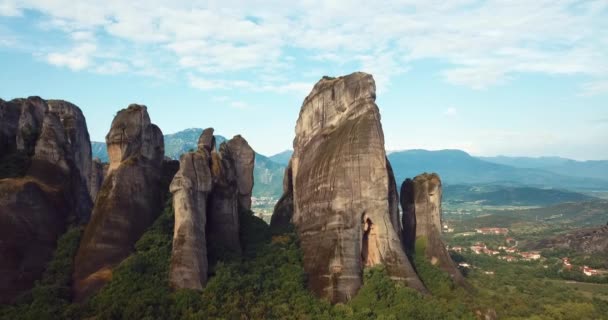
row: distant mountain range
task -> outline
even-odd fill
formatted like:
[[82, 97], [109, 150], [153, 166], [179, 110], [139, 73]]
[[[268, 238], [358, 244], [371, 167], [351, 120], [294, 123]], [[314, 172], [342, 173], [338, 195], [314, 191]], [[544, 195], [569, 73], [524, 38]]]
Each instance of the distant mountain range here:
[[291, 150], [287, 150], [280, 153], [270, 156], [269, 159], [277, 163], [282, 165], [287, 166], [293, 153], [293, 151]]
[[480, 157], [478, 158], [486, 161], [510, 166], [518, 168], [540, 169], [551, 172], [563, 175], [587, 178], [594, 178], [608, 180], [608, 160], [579, 161], [558, 157], [541, 157], [537, 158], [523, 157], [514, 157], [498, 156], [496, 157]]
[[[408, 150], [390, 153], [388, 157], [394, 170], [397, 181], [402, 181], [406, 178], [415, 176], [422, 172], [438, 172], [445, 184], [466, 184], [470, 185], [489, 184], [516, 186], [550, 187], [565, 189], [590, 190], [599, 189], [608, 191], [608, 180], [598, 178], [605, 173], [598, 172], [598, 177], [583, 177], [572, 175], [565, 175], [539, 168], [524, 168], [491, 162], [472, 156], [462, 150], [444, 150], [438, 151], [416, 150]], [[593, 172], [589, 168], [588, 173]]]
[[[526, 189], [515, 187], [528, 187], [576, 190], [608, 190], [608, 161], [578, 161], [554, 157], [535, 158], [517, 157], [474, 157], [461, 150], [442, 150], [438, 151], [416, 150], [392, 151], [388, 156], [395, 173], [395, 177], [399, 184], [406, 178], [415, 176], [424, 172], [438, 172], [447, 188], [451, 185], [490, 185], [511, 187], [487, 192], [496, 193], [480, 195], [473, 193], [469, 194], [467, 199], [475, 201], [476, 196], [491, 202], [528, 203]], [[256, 153], [254, 196], [280, 197], [282, 190], [282, 179], [285, 168], [292, 154], [291, 149], [268, 157]], [[183, 153], [196, 148], [202, 129], [194, 128], [163, 136], [165, 140], [165, 154], [175, 160]], [[583, 200], [584, 196], [577, 194], [567, 194], [553, 189], [542, 192], [533, 192], [537, 196], [542, 197], [547, 204], [559, 202], [560, 199]], [[105, 143], [99, 142], [92, 142], [93, 156], [107, 163], [108, 159]], [[216, 141], [218, 146], [227, 138], [216, 134]]]

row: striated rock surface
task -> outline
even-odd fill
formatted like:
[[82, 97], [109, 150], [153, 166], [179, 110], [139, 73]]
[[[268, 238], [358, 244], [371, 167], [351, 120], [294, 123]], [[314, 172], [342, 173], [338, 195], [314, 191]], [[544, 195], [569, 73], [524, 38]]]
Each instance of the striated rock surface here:
[[[456, 285], [467, 287], [464, 278], [452, 260], [443, 242], [440, 237], [441, 228], [442, 224], [441, 219], [441, 208], [442, 190], [440, 177], [436, 173], [430, 174], [425, 173], [418, 176], [413, 179], [406, 179], [402, 185], [401, 192], [401, 202], [403, 209], [403, 232], [404, 246], [412, 255], [417, 248], [424, 248], [424, 253], [430, 263], [437, 266], [449, 274]], [[411, 240], [415, 239], [415, 243]]]
[[237, 185], [239, 206], [247, 210], [251, 210], [251, 199], [254, 182], [254, 178], [253, 174], [255, 161], [255, 153], [246, 140], [242, 136], [238, 135], [226, 142], [227, 147], [230, 151], [231, 156], [234, 162], [234, 167]]
[[213, 189], [209, 201], [207, 225], [208, 244], [213, 246], [213, 252], [222, 252], [226, 250], [237, 254], [241, 253], [239, 230], [240, 226], [239, 221], [239, 198], [235, 163], [231, 152], [226, 143], [222, 143], [218, 152], [212, 151], [211, 156], [211, 171], [213, 179]]
[[85, 230], [75, 261], [74, 281], [73, 288], [76, 301], [81, 301], [102, 287], [112, 276], [112, 269], [132, 252], [134, 244], [157, 217], [162, 209], [162, 202], [166, 191], [162, 185], [162, 164], [164, 153], [164, 147], [162, 133], [158, 127], [151, 123], [146, 106], [130, 105], [129, 107], [118, 112], [106, 137], [110, 161], [109, 168], [97, 197], [90, 222]]
[[227, 254], [241, 254], [239, 211], [249, 210], [251, 202], [251, 191], [253, 186], [254, 152], [243, 137], [237, 136], [221, 145], [218, 151], [214, 150], [213, 129], [209, 128], [201, 134], [197, 151], [184, 154], [180, 159], [178, 172], [173, 179], [170, 190], [173, 194], [173, 204], [175, 215], [175, 224], [170, 275], [171, 285], [175, 288], [201, 290], [206, 284], [209, 261], [214, 262]]
[[208, 128], [204, 130], [203, 131], [203, 132], [199, 138], [198, 143], [198, 149], [201, 150], [205, 150], [208, 152], [210, 152], [216, 148], [216, 143], [214, 135], [214, 129], [212, 128]]
[[15, 99], [8, 102], [0, 100], [0, 257], [0, 274], [0, 302], [9, 302], [21, 292], [32, 287], [35, 280], [40, 277], [55, 248], [57, 238], [65, 229], [68, 223], [84, 222], [88, 219], [92, 205], [87, 180], [91, 163], [90, 143], [84, 118], [79, 108], [67, 102], [46, 101], [38, 97], [30, 97], [26, 99]]
[[390, 166], [387, 162], [379, 111], [375, 103], [375, 84], [371, 75], [363, 73], [355, 73], [338, 78], [322, 78], [304, 100], [296, 126], [296, 137], [294, 141], [294, 153], [291, 160], [293, 201], [293, 222], [299, 236], [303, 254], [304, 267], [309, 276], [309, 286], [313, 292], [334, 302], [345, 302], [355, 295], [362, 283], [363, 268], [384, 265], [392, 278], [425, 293], [427, 292], [414, 270], [402, 247], [399, 233], [398, 212], [395, 194], [391, 186]]
[[81, 178], [87, 187], [90, 188], [90, 181], [92, 177], [92, 170], [93, 166], [92, 159], [92, 152], [90, 140], [85, 118], [81, 110], [77, 107], [69, 102], [61, 100], [48, 100], [49, 111], [57, 115], [65, 131], [65, 134], [71, 148], [73, 161], [81, 174]]
[[179, 170], [173, 179], [170, 189], [173, 195], [173, 206], [175, 214], [175, 222], [172, 254], [169, 278], [171, 286], [175, 288], [201, 290], [206, 285], [208, 268], [206, 234], [205, 230], [207, 217], [207, 200], [212, 187], [213, 180], [209, 166], [210, 162], [209, 152], [204, 148], [196, 152], [190, 152], [181, 156]]

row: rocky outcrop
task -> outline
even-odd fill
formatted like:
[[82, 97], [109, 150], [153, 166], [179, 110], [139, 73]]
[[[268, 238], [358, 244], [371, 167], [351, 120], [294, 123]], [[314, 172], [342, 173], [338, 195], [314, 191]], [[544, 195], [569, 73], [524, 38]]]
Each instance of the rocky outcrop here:
[[[536, 250], [569, 250], [590, 255], [608, 255], [608, 223], [607, 225], [591, 228], [576, 229], [560, 235], [535, 242], [526, 245], [526, 247]], [[608, 261], [605, 262], [605, 267], [608, 268]]]
[[207, 217], [207, 204], [208, 196], [212, 188], [212, 178], [210, 168], [210, 159], [209, 152], [204, 148], [196, 152], [190, 152], [183, 155], [180, 160], [180, 167], [171, 184], [170, 190], [173, 194], [173, 203], [175, 218], [173, 245], [169, 280], [173, 288], [201, 290], [206, 285], [208, 268], [206, 234], [205, 230]]
[[[441, 219], [441, 208], [442, 190], [440, 177], [436, 174], [429, 174], [425, 173], [418, 176], [413, 179], [406, 179], [402, 185], [401, 192], [401, 202], [403, 209], [403, 231], [404, 247], [412, 254], [424, 254], [430, 263], [439, 267], [450, 275], [455, 284], [465, 287], [468, 287], [462, 275], [451, 258], [440, 236], [441, 228], [442, 224]], [[415, 250], [425, 250], [422, 252], [415, 252]]]
[[110, 161], [108, 170], [96, 200], [91, 219], [85, 230], [75, 261], [73, 288], [76, 301], [81, 301], [102, 287], [112, 276], [112, 269], [132, 252], [134, 244], [161, 212], [163, 198], [166, 192], [162, 185], [162, 163], [164, 155], [164, 144], [161, 130], [151, 122], [146, 107], [139, 105], [130, 105], [129, 107], [118, 112], [106, 137], [106, 142]]
[[10, 301], [19, 293], [30, 288], [43, 271], [54, 250], [57, 238], [65, 230], [68, 223], [75, 223], [87, 221], [92, 207], [88, 184], [89, 171], [92, 166], [90, 144], [85, 120], [79, 107], [64, 101], [46, 101], [38, 97], [31, 97], [26, 99], [16, 99], [8, 102], [0, 101], [0, 254], [3, 258], [0, 262], [0, 302]]
[[305, 270], [309, 276], [309, 286], [313, 292], [334, 302], [345, 302], [355, 295], [362, 283], [362, 274], [365, 267], [384, 265], [392, 279], [404, 283], [422, 292], [427, 292], [414, 270], [402, 247], [399, 232], [396, 198], [391, 186], [390, 166], [387, 162], [379, 111], [375, 103], [375, 84], [371, 74], [355, 73], [341, 78], [322, 78], [304, 100], [296, 126], [296, 137], [294, 141], [294, 153], [291, 160], [293, 200], [293, 222], [300, 239]]
[[65, 134], [72, 151], [72, 157], [76, 166], [81, 174], [81, 178], [87, 187], [90, 188], [90, 181], [92, 177], [92, 171], [93, 165], [92, 160], [92, 153], [90, 139], [86, 124], [85, 118], [81, 110], [77, 107], [69, 102], [61, 100], [48, 100], [49, 111], [57, 115], [65, 131]]
[[234, 162], [234, 167], [238, 193], [238, 202], [241, 208], [247, 210], [251, 210], [251, 199], [254, 182], [253, 174], [255, 161], [255, 153], [246, 140], [241, 135], [237, 135], [225, 143], [229, 151]]
[[205, 150], [208, 152], [210, 152], [216, 149], [216, 143], [214, 133], [214, 129], [212, 128], [206, 128], [208, 129], [204, 129], [198, 141], [198, 149], [201, 150]]
[[201, 290], [206, 284], [209, 259], [215, 261], [225, 254], [241, 254], [239, 211], [249, 210], [253, 184], [254, 152], [243, 137], [237, 136], [220, 146], [219, 151], [214, 150], [213, 128], [205, 129], [200, 138], [197, 151], [184, 154], [180, 160], [179, 170], [173, 179], [170, 190], [173, 194], [173, 206], [175, 214], [175, 222], [170, 277], [171, 286], [178, 289], [188, 289]]

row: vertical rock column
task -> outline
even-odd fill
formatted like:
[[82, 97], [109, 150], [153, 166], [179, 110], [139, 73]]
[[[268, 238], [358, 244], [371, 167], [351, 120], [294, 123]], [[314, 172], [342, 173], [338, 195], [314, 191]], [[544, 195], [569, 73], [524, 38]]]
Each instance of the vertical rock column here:
[[200, 290], [206, 285], [208, 264], [207, 257], [206, 228], [207, 204], [208, 196], [212, 189], [212, 178], [209, 166], [210, 162], [208, 150], [203, 149], [196, 152], [192, 152], [182, 155], [180, 161], [180, 168], [171, 183], [170, 190], [173, 195], [173, 205], [175, 216], [175, 220], [173, 244], [170, 273], [170, 285], [175, 288]]
[[91, 219], [85, 230], [75, 261], [74, 281], [73, 288], [76, 301], [82, 301], [100, 289], [112, 276], [112, 269], [131, 254], [135, 243], [158, 216], [162, 209], [162, 200], [166, 190], [162, 190], [162, 163], [164, 155], [163, 135], [158, 127], [151, 123], [146, 106], [130, 105], [129, 107], [118, 112], [112, 123], [110, 131], [106, 137], [106, 142], [110, 159], [109, 169], [97, 196]]
[[183, 155], [180, 160], [180, 168], [173, 180], [170, 188], [173, 195], [173, 204], [175, 215], [175, 224], [170, 276], [171, 285], [175, 288], [201, 290], [206, 284], [209, 259], [217, 260], [226, 253], [241, 254], [239, 210], [248, 210], [251, 203], [251, 193], [253, 185], [254, 152], [244, 138], [237, 136], [220, 146], [219, 151], [216, 151], [213, 127], [204, 130], [199, 139], [198, 150]]
[[363, 268], [384, 265], [391, 278], [404, 283], [422, 292], [427, 293], [401, 246], [396, 187], [385, 152], [383, 135], [378, 107], [375, 103], [375, 84], [371, 74], [355, 73], [340, 78], [324, 78], [319, 81], [304, 101], [297, 121], [293, 155], [291, 160], [292, 188], [286, 188], [287, 192], [293, 190], [293, 223], [299, 236], [303, 254], [304, 267], [309, 276], [309, 287], [316, 294], [333, 302], [344, 302], [353, 297], [361, 286]]
[[[440, 236], [441, 228], [442, 224], [441, 219], [441, 208], [442, 190], [440, 177], [436, 173], [430, 174], [425, 173], [418, 176], [413, 179], [406, 179], [402, 185], [401, 192], [401, 202], [404, 212], [402, 217], [403, 221], [403, 233], [404, 245], [411, 254], [424, 254], [430, 263], [439, 267], [450, 275], [455, 284], [468, 288], [464, 278], [452, 260]], [[424, 249], [424, 252], [413, 252], [419, 249]]]

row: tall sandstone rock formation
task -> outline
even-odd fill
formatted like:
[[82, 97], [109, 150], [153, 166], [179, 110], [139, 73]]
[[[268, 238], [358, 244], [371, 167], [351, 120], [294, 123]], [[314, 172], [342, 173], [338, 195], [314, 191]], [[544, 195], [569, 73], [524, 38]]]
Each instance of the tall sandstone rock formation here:
[[64, 232], [68, 223], [81, 223], [88, 220], [92, 205], [89, 187], [92, 166], [91, 149], [85, 118], [78, 107], [68, 102], [57, 100], [46, 101], [38, 97], [30, 97], [26, 99], [17, 99], [7, 102], [0, 100], [0, 257], [0, 302], [10, 302], [21, 292], [32, 287], [35, 280], [40, 277], [55, 248], [57, 238]]
[[401, 204], [403, 208], [403, 236], [404, 246], [409, 254], [415, 254], [416, 247], [424, 249], [424, 254], [430, 263], [439, 267], [450, 275], [455, 284], [468, 288], [469, 287], [464, 278], [452, 260], [443, 242], [440, 237], [442, 223], [441, 218], [441, 208], [442, 190], [440, 177], [436, 173], [430, 174], [424, 173], [412, 179], [406, 179], [402, 185], [401, 192]]
[[201, 290], [206, 284], [208, 267], [206, 235], [207, 207], [208, 196], [212, 189], [212, 180], [210, 165], [210, 156], [207, 150], [203, 149], [196, 152], [190, 152], [181, 156], [180, 167], [171, 184], [170, 189], [173, 195], [173, 205], [175, 216], [175, 221], [170, 276], [171, 286], [175, 288]]
[[246, 210], [251, 210], [251, 199], [254, 182], [254, 176], [253, 176], [255, 160], [255, 153], [246, 140], [242, 136], [237, 135], [225, 143], [230, 151], [234, 163], [234, 167], [237, 185], [238, 197], [238, 202], [240, 207]]
[[173, 195], [173, 206], [175, 214], [175, 223], [170, 273], [169, 277], [172, 287], [180, 289], [191, 289], [200, 290], [206, 285], [208, 266], [208, 253], [223, 253], [227, 251], [237, 254], [241, 252], [239, 232], [240, 227], [239, 210], [249, 210], [253, 185], [254, 151], [243, 137], [237, 136], [221, 145], [217, 152], [212, 127], [204, 131], [199, 139], [198, 150], [184, 154], [180, 160], [180, 167], [171, 184], [171, 191]]
[[317, 83], [304, 101], [297, 121], [293, 155], [291, 161], [291, 177], [293, 196], [293, 223], [299, 236], [303, 254], [304, 267], [309, 276], [309, 286], [313, 292], [334, 302], [344, 302], [354, 296], [362, 284], [363, 267], [384, 265], [392, 278], [422, 292], [427, 292], [404, 252], [400, 239], [396, 187], [386, 155], [379, 111], [375, 103], [375, 84], [371, 75], [363, 73], [354, 73], [340, 78], [324, 78]]
[[161, 212], [163, 198], [168, 188], [162, 186], [164, 148], [162, 132], [157, 126], [151, 123], [146, 106], [130, 105], [129, 107], [118, 112], [106, 137], [106, 142], [110, 161], [108, 171], [97, 197], [90, 221], [85, 231], [75, 261], [73, 288], [76, 301], [81, 301], [102, 287], [112, 276], [112, 269], [131, 253], [135, 243]]

